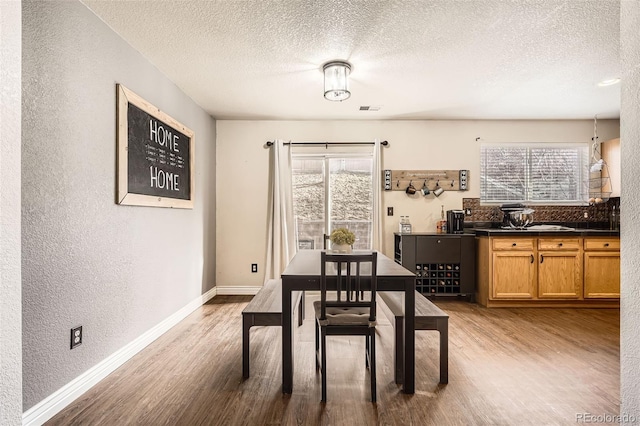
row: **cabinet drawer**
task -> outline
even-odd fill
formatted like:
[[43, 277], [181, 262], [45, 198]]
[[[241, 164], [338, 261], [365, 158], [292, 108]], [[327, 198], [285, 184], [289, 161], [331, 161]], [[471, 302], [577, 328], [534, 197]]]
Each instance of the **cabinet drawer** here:
[[460, 263], [461, 238], [456, 236], [418, 236], [416, 240], [416, 262], [421, 263]]
[[538, 250], [579, 250], [580, 246], [580, 238], [540, 238], [538, 241]]
[[584, 250], [620, 250], [620, 242], [619, 238], [588, 238], [584, 240]]
[[493, 250], [528, 250], [530, 251], [534, 249], [534, 239], [510, 238], [494, 238], [492, 242], [492, 246]]

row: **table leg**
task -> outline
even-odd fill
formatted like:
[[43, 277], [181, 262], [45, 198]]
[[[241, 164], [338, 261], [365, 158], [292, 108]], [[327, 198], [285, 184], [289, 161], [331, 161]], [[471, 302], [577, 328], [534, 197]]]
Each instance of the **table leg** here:
[[243, 347], [242, 351], [243, 359], [243, 378], [249, 378], [249, 366], [250, 346], [249, 342], [250, 334], [250, 329], [253, 324], [253, 314], [243, 314], [242, 317], [243, 324], [242, 329], [242, 343]]
[[440, 333], [440, 383], [444, 384], [448, 384], [448, 318], [437, 319], [437, 328]]
[[292, 394], [293, 370], [293, 339], [292, 314], [292, 293], [289, 280], [283, 277], [282, 281], [282, 363], [283, 371], [282, 392], [288, 394]]
[[411, 394], [415, 393], [415, 281], [413, 278], [405, 279], [405, 303], [404, 346], [404, 374], [403, 389], [404, 393]]

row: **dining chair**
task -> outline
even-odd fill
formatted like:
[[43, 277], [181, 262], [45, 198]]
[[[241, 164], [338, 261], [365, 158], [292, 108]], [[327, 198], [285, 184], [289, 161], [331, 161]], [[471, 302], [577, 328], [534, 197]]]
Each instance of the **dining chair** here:
[[[365, 347], [366, 351], [365, 364], [370, 370], [371, 398], [372, 402], [376, 402], [375, 330], [376, 324], [377, 252], [362, 254], [331, 254], [324, 251], [321, 254], [321, 300], [313, 302], [316, 320], [316, 369], [321, 370], [322, 380], [322, 402], [326, 402], [327, 373], [326, 364], [327, 352], [326, 335], [365, 335]], [[327, 283], [335, 281], [336, 291], [327, 292]], [[368, 268], [362, 268], [370, 264]], [[329, 292], [331, 299], [327, 297]]]

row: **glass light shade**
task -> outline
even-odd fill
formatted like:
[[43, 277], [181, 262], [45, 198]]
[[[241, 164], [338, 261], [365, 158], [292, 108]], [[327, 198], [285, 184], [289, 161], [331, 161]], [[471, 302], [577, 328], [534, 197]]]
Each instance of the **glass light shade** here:
[[339, 61], [334, 61], [325, 64], [323, 68], [324, 74], [324, 96], [327, 100], [334, 101], [342, 101], [348, 99], [351, 95], [348, 84], [348, 78], [352, 67], [348, 63]]

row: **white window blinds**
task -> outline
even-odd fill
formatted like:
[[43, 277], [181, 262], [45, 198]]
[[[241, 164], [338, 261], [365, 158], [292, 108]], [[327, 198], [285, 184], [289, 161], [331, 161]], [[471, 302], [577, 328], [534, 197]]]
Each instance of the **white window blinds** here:
[[588, 163], [589, 153], [587, 144], [560, 145], [556, 144], [503, 144], [497, 145], [481, 144], [481, 202], [532, 202], [536, 203], [571, 204], [583, 203], [586, 199], [586, 179], [588, 179]]

